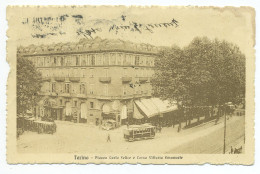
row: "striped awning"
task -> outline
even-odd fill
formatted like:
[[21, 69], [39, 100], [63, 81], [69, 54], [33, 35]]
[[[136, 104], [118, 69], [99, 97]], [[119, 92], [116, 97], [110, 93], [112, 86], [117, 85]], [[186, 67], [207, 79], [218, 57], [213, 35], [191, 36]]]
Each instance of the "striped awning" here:
[[[145, 116], [149, 118], [166, 113], [176, 110], [177, 110], [177, 104], [170, 104], [170, 102], [166, 100], [164, 101], [158, 98], [151, 98], [149, 99], [145, 99], [135, 100], [134, 116], [133, 117], [137, 119], [140, 119], [140, 112], [143, 116], [143, 117]], [[141, 109], [141, 113], [140, 111]]]

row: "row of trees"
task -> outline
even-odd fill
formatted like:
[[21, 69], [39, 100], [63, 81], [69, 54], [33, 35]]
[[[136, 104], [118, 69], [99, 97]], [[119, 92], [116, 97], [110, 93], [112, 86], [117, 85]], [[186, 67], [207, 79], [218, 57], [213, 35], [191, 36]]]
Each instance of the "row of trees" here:
[[31, 61], [25, 58], [17, 56], [17, 61], [17, 110], [17, 116], [26, 114], [27, 110], [31, 109], [40, 99], [39, 93], [42, 85], [42, 76], [41, 74], [36, 68]]
[[205, 37], [201, 38], [198, 37], [193, 39], [191, 43], [186, 47], [182, 48], [175, 46], [160, 52], [155, 62], [155, 76], [151, 82], [154, 90], [154, 95], [163, 99], [167, 99], [171, 101], [176, 101], [180, 104], [186, 106], [194, 106], [221, 105], [227, 102], [232, 102], [237, 103], [239, 99], [244, 98], [245, 94], [245, 63], [246, 59], [237, 46], [231, 43], [225, 41], [211, 40]]

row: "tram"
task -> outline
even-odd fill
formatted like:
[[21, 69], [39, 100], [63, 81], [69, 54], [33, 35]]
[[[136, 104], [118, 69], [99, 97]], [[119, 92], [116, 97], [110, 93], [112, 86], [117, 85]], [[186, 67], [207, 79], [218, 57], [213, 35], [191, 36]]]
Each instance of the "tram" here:
[[155, 136], [155, 131], [156, 127], [149, 124], [144, 124], [140, 125], [132, 125], [130, 126], [126, 129], [124, 129], [124, 139], [129, 142], [137, 140], [146, 139], [154, 138]]

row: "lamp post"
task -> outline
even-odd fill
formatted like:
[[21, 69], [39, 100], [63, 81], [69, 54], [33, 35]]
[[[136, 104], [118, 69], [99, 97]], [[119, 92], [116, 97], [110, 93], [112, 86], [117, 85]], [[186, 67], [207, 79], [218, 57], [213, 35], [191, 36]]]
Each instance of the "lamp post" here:
[[224, 104], [223, 108], [224, 112], [224, 143], [223, 150], [223, 154], [225, 154], [226, 148], [226, 107]]

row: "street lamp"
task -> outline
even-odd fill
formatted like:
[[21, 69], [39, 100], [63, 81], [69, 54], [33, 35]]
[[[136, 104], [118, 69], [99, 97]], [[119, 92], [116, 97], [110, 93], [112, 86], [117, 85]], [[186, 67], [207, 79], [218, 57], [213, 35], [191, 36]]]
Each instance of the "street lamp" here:
[[223, 154], [225, 154], [226, 148], [226, 116], [228, 108], [231, 102], [227, 102], [229, 103], [225, 103], [223, 106], [224, 114], [224, 141], [223, 150]]
[[225, 151], [226, 147], [226, 107], [224, 104], [224, 143], [223, 150], [223, 154], [225, 154], [225, 153], [226, 149]]

